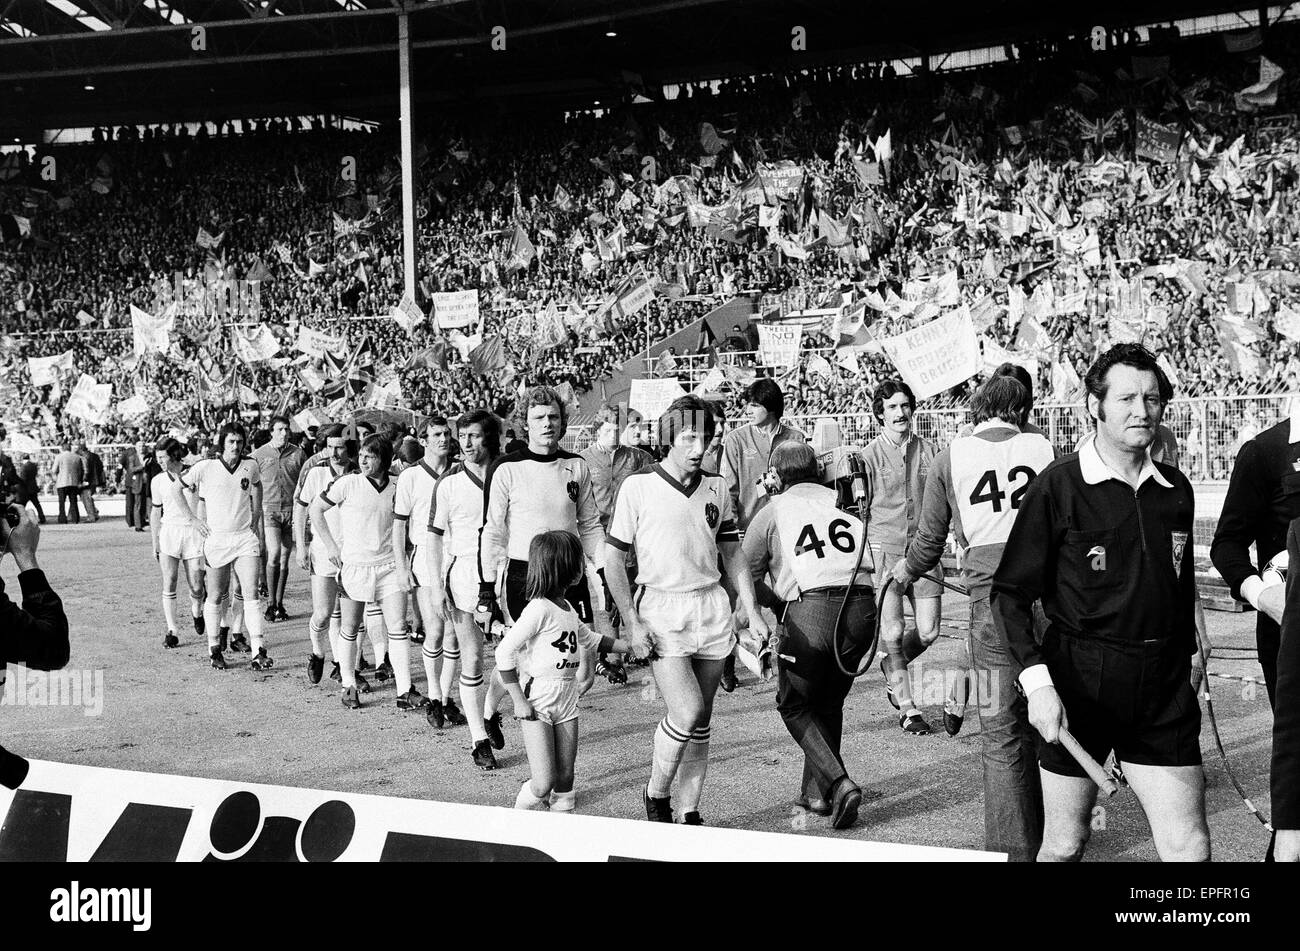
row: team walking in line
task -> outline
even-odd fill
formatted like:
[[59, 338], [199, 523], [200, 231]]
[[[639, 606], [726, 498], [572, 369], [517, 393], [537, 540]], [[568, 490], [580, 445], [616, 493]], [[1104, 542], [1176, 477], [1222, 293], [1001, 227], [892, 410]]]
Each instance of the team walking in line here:
[[[287, 618], [283, 595], [293, 552], [311, 578], [309, 681], [319, 685], [329, 658], [346, 708], [364, 706], [362, 623], [375, 658], [374, 678], [396, 682], [398, 710], [422, 712], [434, 727], [467, 725], [474, 765], [493, 770], [506, 743], [501, 710], [509, 703], [531, 767], [515, 806], [573, 811], [580, 700], [598, 676], [625, 683], [625, 660], [649, 664], [665, 712], [653, 731], [643, 802], [648, 820], [700, 825], [717, 690], [734, 689], [738, 635], [776, 659], [778, 713], [805, 756], [798, 806], [844, 828], [855, 823], [863, 795], [842, 757], [843, 706], [854, 679], [876, 662], [867, 652], [877, 632], [885, 691], [905, 735], [930, 733], [908, 672], [940, 632], [941, 559], [952, 535], [970, 607], [966, 662], [947, 676], [942, 725], [955, 736], [973, 703], [980, 719], [987, 846], [1019, 860], [1076, 859], [1083, 852], [1094, 789], [1057, 743], [1066, 723], [1092, 756], [1116, 756], [1142, 802], [1163, 858], [1208, 858], [1197, 705], [1190, 684], [1190, 657], [1203, 635], [1191, 561], [1192, 497], [1186, 479], [1157, 452], [1170, 383], [1145, 349], [1121, 344], [1099, 359], [1086, 380], [1096, 435], [1063, 458], [1029, 421], [1033, 393], [1019, 368], [1003, 367], [980, 386], [971, 403], [973, 421], [944, 450], [915, 431], [913, 391], [899, 379], [878, 386], [871, 403], [881, 434], [829, 461], [782, 421], [784, 398], [775, 382], [760, 378], [744, 394], [749, 423], [722, 435], [716, 409], [695, 395], [678, 398], [650, 424], [613, 406], [599, 415], [594, 442], [580, 455], [561, 450], [568, 410], [554, 389], [526, 390], [517, 408], [524, 446], [502, 452], [502, 421], [485, 409], [427, 421], [422, 440], [335, 423], [319, 428], [312, 457], [289, 443], [287, 420], [272, 420], [271, 439], [249, 455], [245, 430], [227, 424], [217, 439], [218, 456], [184, 468], [185, 447], [169, 437], [156, 446], [154, 545], [162, 573], [166, 647], [178, 645], [177, 584], [182, 572], [189, 583], [194, 628], [207, 638], [212, 667], [227, 668], [228, 630], [247, 628], [252, 670], [272, 667], [264, 622]], [[411, 643], [420, 645], [426, 694], [412, 684]], [[235, 583], [243, 600], [239, 618], [229, 596]]]

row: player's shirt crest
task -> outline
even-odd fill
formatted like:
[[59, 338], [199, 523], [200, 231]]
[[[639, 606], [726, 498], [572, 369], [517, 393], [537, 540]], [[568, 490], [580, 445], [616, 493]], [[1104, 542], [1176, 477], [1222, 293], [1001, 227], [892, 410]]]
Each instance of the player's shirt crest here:
[[1181, 572], [1184, 553], [1189, 536], [1189, 532], [1171, 531], [1171, 540], [1173, 567], [1177, 576], [1181, 579]]
[[241, 491], [248, 491], [250, 484], [250, 480], [246, 477], [241, 479], [240, 485]]
[[568, 496], [572, 502], [576, 504], [578, 502], [579, 494], [579, 483], [576, 481], [569, 481], [566, 487]]
[[719, 508], [712, 502], [705, 504], [705, 516], [706, 522], [711, 529], [716, 528], [720, 517]]

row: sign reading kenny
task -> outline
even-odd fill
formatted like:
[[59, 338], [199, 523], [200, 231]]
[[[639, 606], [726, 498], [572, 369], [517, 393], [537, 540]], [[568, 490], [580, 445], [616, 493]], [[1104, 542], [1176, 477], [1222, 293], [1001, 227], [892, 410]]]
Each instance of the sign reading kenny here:
[[574, 861], [665, 860], [805, 861], [994, 860], [1002, 857], [989, 853], [739, 830], [679, 827], [600, 817], [555, 814], [144, 773], [33, 761], [27, 781], [16, 793], [0, 787], [0, 861], [196, 861], [219, 862], [275, 861], [298, 862], [361, 861]]

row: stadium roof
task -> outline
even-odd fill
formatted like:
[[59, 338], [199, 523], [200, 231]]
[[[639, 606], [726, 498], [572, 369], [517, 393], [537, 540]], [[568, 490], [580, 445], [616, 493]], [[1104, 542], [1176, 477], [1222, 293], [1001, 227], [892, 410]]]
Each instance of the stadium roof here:
[[[1052, 33], [1085, 32], [1095, 25], [1131, 26], [1235, 9], [1254, 11], [1259, 4], [1214, 0], [1096, 0], [1088, 5], [1022, 0], [942, 4], [863, 0], [268, 0], [0, 0], [0, 136], [36, 141], [40, 130], [81, 126], [327, 112], [383, 120], [396, 116], [398, 13], [409, 11], [418, 102], [429, 108], [507, 98], [580, 107], [625, 93], [632, 73], [653, 90], [663, 83], [846, 62], [878, 61], [1002, 43]], [[807, 52], [791, 51], [791, 29], [797, 25], [807, 30]], [[491, 30], [504, 26], [506, 50], [492, 49]]]

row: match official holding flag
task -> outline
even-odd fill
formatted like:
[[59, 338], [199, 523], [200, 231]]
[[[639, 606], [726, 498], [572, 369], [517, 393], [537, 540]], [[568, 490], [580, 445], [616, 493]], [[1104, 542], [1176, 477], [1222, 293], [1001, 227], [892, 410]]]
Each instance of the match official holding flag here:
[[[1164, 861], [1209, 861], [1210, 847], [1199, 736], [1201, 713], [1191, 681], [1192, 656], [1197, 650], [1197, 595], [1193, 554], [1194, 494], [1188, 479], [1175, 468], [1151, 460], [1150, 448], [1173, 389], [1153, 355], [1139, 344], [1119, 344], [1102, 355], [1086, 374], [1087, 408], [1095, 423], [1097, 436], [1082, 449], [1051, 464], [1029, 484], [994, 577], [990, 602], [997, 630], [1006, 643], [1028, 703], [1029, 721], [1037, 729], [1046, 826], [1038, 861], [1078, 861], [1086, 847], [1097, 786], [1058, 742], [1067, 728], [1090, 755], [1101, 762], [1113, 750], [1148, 819], [1158, 854]], [[1041, 597], [1048, 624], [1041, 646], [1034, 637], [1032, 605]]]

